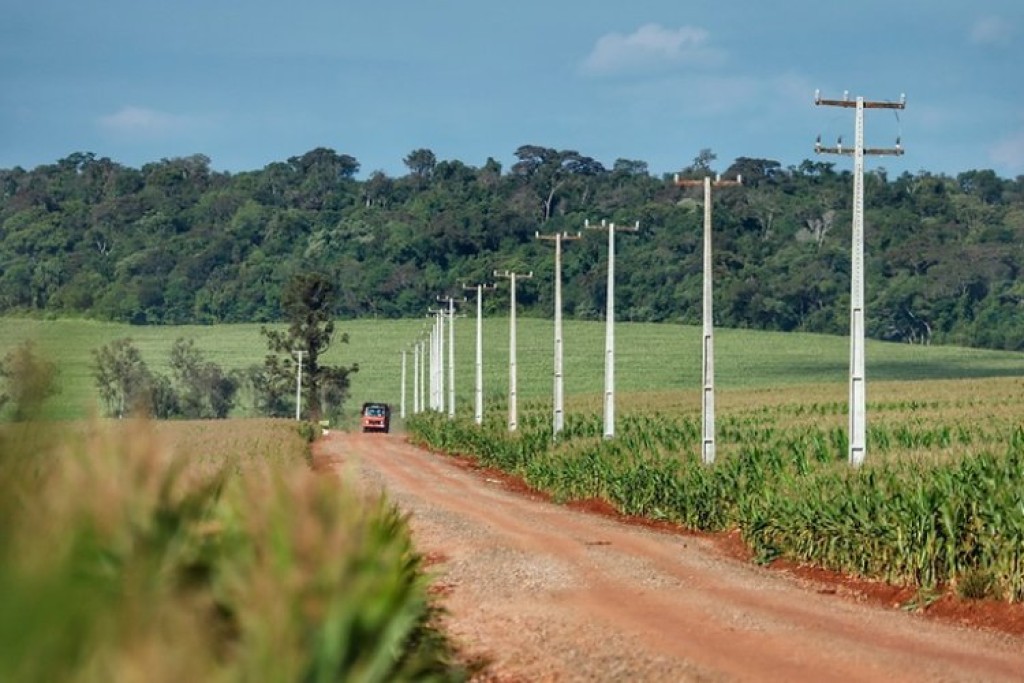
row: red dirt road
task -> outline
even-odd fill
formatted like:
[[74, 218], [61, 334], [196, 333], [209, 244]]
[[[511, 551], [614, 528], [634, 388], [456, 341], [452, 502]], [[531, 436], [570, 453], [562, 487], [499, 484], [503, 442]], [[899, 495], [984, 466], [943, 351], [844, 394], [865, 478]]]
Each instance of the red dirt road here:
[[409, 446], [401, 436], [332, 432], [314, 447], [317, 468], [337, 470], [343, 479], [369, 491], [380, 490], [409, 514], [417, 548], [432, 561], [435, 587], [448, 614], [444, 626], [463, 654], [488, 664], [473, 680], [491, 681], [1024, 681], [1024, 639], [930, 620], [898, 610], [878, 608], [836, 595], [819, 584], [731, 559], [705, 539], [657, 531], [574, 510], [508, 490], [502, 481], [457, 466], [451, 459]]

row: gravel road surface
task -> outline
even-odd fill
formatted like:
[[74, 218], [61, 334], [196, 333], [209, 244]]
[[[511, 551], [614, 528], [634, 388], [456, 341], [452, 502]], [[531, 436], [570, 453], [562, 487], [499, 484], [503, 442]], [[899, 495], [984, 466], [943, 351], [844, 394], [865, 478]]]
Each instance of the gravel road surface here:
[[473, 680], [511, 682], [532, 681], [1024, 681], [1024, 639], [935, 621], [897, 610], [866, 605], [789, 574], [772, 571], [729, 557], [707, 539], [625, 524], [608, 517], [579, 512], [512, 490], [500, 479], [456, 464], [450, 458], [413, 447], [400, 435], [332, 432], [314, 445], [316, 467], [335, 471], [345, 480], [369, 492], [382, 491], [409, 515], [416, 546], [429, 560], [435, 590], [448, 613], [443, 626], [466, 657], [486, 664]]

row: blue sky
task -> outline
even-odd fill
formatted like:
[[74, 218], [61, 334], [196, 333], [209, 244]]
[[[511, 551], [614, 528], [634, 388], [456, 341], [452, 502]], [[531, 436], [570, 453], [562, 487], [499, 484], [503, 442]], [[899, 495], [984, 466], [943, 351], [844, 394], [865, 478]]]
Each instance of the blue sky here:
[[[713, 168], [722, 172], [738, 156], [774, 159], [786, 167], [814, 158], [814, 139], [853, 141], [853, 110], [813, 106], [816, 88], [826, 97], [861, 96], [879, 101], [907, 96], [906, 111], [869, 111], [865, 124], [867, 145], [889, 146], [901, 135], [906, 157], [869, 160], [891, 172], [957, 173], [988, 168], [1009, 179], [1024, 173], [1024, 3], [1020, 0], [862, 0], [854, 3], [817, 0], [634, 0], [630, 2], [442, 0], [196, 0], [6, 0], [0, 30], [0, 166], [32, 168], [83, 150], [135, 167], [164, 158], [206, 154], [217, 170], [251, 171], [322, 146], [357, 158], [364, 178], [375, 170], [404, 176], [403, 157], [418, 147], [478, 167], [492, 156], [507, 169], [524, 143], [577, 151], [610, 166], [619, 158], [646, 161], [655, 174], [680, 170], [706, 147], [718, 156]], [[848, 159], [820, 157], [843, 166]]]

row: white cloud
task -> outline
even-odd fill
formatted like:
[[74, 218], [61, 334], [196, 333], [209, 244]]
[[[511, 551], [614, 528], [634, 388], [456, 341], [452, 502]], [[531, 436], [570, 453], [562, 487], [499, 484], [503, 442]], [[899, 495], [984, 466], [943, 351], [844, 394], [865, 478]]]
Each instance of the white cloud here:
[[1011, 44], [1014, 27], [1008, 22], [998, 17], [992, 16], [986, 16], [976, 20], [969, 34], [971, 43], [981, 45], [992, 45], [1005, 46]]
[[162, 112], [144, 107], [130, 106], [125, 106], [111, 114], [101, 116], [98, 121], [100, 127], [106, 131], [114, 134], [135, 137], [161, 137], [183, 131], [194, 126], [196, 121], [189, 117]]
[[581, 66], [586, 73], [604, 74], [660, 68], [689, 64], [709, 64], [721, 61], [723, 57], [722, 52], [709, 46], [709, 33], [701, 28], [685, 26], [675, 29], [666, 28], [656, 24], [646, 24], [630, 34], [610, 33], [599, 38]]
[[993, 163], [1005, 168], [1013, 173], [1024, 172], [1024, 129], [1014, 134], [1009, 135], [1000, 140], [989, 149], [989, 156]]

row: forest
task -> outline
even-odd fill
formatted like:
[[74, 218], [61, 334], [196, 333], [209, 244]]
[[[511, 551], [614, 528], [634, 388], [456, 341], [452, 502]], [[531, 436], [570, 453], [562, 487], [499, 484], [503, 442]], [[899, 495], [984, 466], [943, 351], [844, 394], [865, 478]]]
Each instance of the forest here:
[[[494, 269], [534, 273], [516, 292], [521, 316], [550, 317], [553, 313], [554, 248], [537, 235], [583, 232], [581, 239], [565, 242], [562, 257], [564, 313], [567, 318], [602, 319], [606, 304], [607, 236], [583, 229], [585, 222], [639, 223], [640, 232], [616, 237], [616, 319], [699, 324], [701, 317], [703, 190], [676, 185], [673, 175], [654, 176], [644, 161], [619, 159], [609, 168], [580, 152], [523, 144], [507, 170], [492, 158], [480, 167], [438, 158], [430, 149], [414, 149], [403, 160], [408, 173], [396, 178], [377, 170], [361, 178], [357, 158], [322, 147], [254, 171], [216, 172], [205, 155], [163, 159], [135, 169], [84, 151], [33, 169], [0, 169], [0, 315], [84, 317], [143, 325], [282, 321], [282, 292], [294, 275], [320, 273], [337, 287], [336, 317], [421, 317], [440, 295], [463, 295], [463, 286], [491, 282]], [[867, 333], [871, 338], [919, 344], [935, 343], [1024, 350], [1024, 284], [1017, 279], [1024, 259], [1024, 176], [1006, 180], [990, 170], [968, 170], [953, 177], [923, 171], [890, 177], [881, 165], [869, 164], [865, 179]], [[728, 327], [841, 334], [848, 333], [852, 178], [849, 162], [810, 160], [786, 168], [774, 160], [742, 157], [726, 165], [706, 148], [678, 172], [681, 178], [742, 176], [743, 185], [714, 190], [715, 324]], [[484, 301], [490, 313], [507, 314], [508, 300], [498, 295]]]

